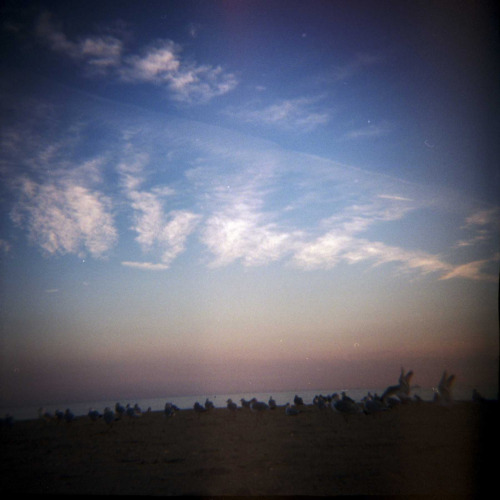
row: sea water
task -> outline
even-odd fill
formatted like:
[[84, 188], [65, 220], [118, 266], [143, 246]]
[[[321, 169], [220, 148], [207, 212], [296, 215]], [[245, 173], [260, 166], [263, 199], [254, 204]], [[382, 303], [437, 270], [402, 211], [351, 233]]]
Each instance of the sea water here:
[[[369, 393], [381, 395], [386, 388], [350, 389], [334, 388], [325, 389], [277, 392], [210, 394], [183, 396], [167, 396], [155, 398], [129, 400], [119, 399], [111, 400], [50, 404], [44, 405], [44, 410], [53, 414], [58, 409], [64, 411], [69, 408], [75, 416], [83, 416], [88, 414], [90, 407], [102, 413], [107, 406], [114, 410], [117, 401], [124, 406], [138, 404], [142, 411], [163, 411], [166, 402], [172, 403], [180, 409], [192, 409], [196, 401], [202, 404], [208, 399], [213, 403], [216, 408], [226, 408], [229, 397], [241, 407], [241, 399], [249, 400], [253, 398], [267, 403], [272, 395], [278, 406], [284, 406], [289, 402], [293, 404], [295, 395], [301, 397], [306, 405], [312, 403], [315, 396], [320, 394], [325, 396], [344, 391], [355, 401], [359, 401]], [[38, 418], [39, 407], [26, 407], [22, 408], [5, 408], [0, 410], [0, 417], [8, 414], [13, 416], [16, 421], [34, 419]], [[433, 401], [435, 389], [417, 387], [412, 389], [411, 394], [419, 396], [423, 401]], [[459, 401], [472, 401], [472, 388], [458, 387], [454, 391], [454, 400]], [[482, 396], [491, 399], [496, 399], [497, 395], [494, 391], [484, 392], [480, 392]]]

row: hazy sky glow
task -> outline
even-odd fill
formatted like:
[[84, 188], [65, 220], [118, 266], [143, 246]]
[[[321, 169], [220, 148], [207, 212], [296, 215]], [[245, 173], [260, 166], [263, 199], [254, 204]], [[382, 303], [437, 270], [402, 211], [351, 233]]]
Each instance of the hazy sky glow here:
[[235, 1], [54, 2], [17, 2], [3, 8], [0, 96], [2, 123], [0, 162], [2, 217], [0, 240], [1, 275], [1, 405], [226, 392], [386, 386], [395, 382], [401, 365], [415, 370], [415, 383], [431, 387], [445, 368], [457, 374], [457, 384], [496, 389], [498, 370], [498, 324], [499, 230], [497, 19], [487, 3], [471, 3], [462, 8], [405, 2]]

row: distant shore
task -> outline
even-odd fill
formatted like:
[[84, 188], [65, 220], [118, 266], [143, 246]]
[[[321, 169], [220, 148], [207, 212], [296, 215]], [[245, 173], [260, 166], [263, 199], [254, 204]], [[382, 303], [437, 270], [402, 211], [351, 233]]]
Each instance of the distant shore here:
[[428, 402], [404, 405], [372, 415], [344, 415], [306, 404], [298, 416], [287, 416], [283, 407], [256, 414], [243, 408], [233, 413], [227, 409], [216, 409], [203, 414], [183, 409], [168, 419], [162, 412], [152, 412], [137, 418], [124, 417], [108, 426], [102, 418], [95, 422], [81, 416], [71, 423], [36, 420], [16, 422], [10, 427], [4, 425], [1, 430], [1, 491], [14, 493], [184, 495], [205, 496], [218, 495], [410, 495], [471, 495], [486, 494], [496, 478], [496, 458], [490, 459], [487, 454], [496, 451], [498, 432], [498, 402], [483, 404], [464, 402], [445, 407]]

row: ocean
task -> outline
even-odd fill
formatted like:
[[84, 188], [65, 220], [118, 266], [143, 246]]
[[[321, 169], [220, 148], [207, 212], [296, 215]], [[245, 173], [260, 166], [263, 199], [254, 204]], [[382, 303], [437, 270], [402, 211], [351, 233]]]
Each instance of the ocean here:
[[[89, 401], [68, 403], [48, 404], [43, 406], [44, 410], [51, 413], [58, 409], [64, 411], [69, 408], [75, 416], [82, 416], [87, 415], [90, 407], [102, 413], [106, 407], [114, 408], [116, 403], [120, 402], [124, 407], [129, 403], [132, 407], [137, 403], [143, 412], [148, 410], [155, 411], [163, 411], [166, 402], [172, 403], [180, 409], [192, 409], [195, 402], [204, 403], [207, 398], [212, 402], [216, 408], [225, 408], [227, 400], [231, 398], [239, 407], [241, 398], [249, 400], [254, 397], [261, 401], [268, 402], [271, 395], [279, 407], [285, 405], [289, 402], [292, 403], [296, 394], [302, 398], [305, 404], [311, 404], [315, 396], [321, 394], [325, 396], [345, 390], [352, 399], [359, 401], [370, 392], [381, 395], [386, 388], [349, 389], [336, 388], [311, 390], [276, 392], [211, 394], [183, 396], [168, 396], [153, 398], [130, 400], [121, 400]], [[0, 416], [10, 414], [16, 421], [37, 419], [39, 414], [39, 406], [34, 407], [10, 408], [1, 408]], [[410, 394], [419, 396], [425, 401], [432, 401], [434, 396], [434, 388], [427, 388], [415, 387]], [[459, 401], [470, 401], [472, 397], [472, 388], [456, 387], [454, 393], [454, 400]], [[497, 393], [493, 390], [489, 392], [483, 392], [479, 389], [482, 396], [491, 399], [497, 399]]]

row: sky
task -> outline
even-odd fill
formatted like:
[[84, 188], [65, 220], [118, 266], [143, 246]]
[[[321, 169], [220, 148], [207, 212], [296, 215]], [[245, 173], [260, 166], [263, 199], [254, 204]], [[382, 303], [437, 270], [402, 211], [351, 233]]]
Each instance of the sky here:
[[0, 406], [112, 399], [237, 392], [377, 387], [396, 384], [401, 366], [414, 371], [414, 382], [424, 387], [436, 386], [444, 369], [457, 375], [457, 386], [498, 391], [500, 216], [498, 64], [498, 10], [487, 2], [242, 1], [56, 1], [2, 2], [0, 77], [1, 134], [0, 317]]

